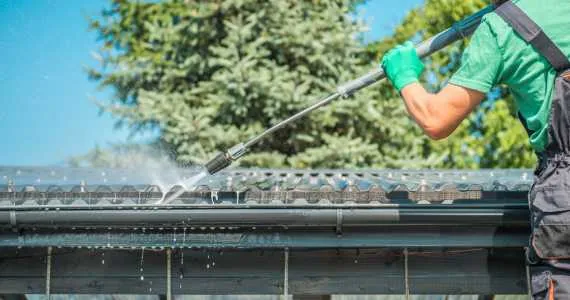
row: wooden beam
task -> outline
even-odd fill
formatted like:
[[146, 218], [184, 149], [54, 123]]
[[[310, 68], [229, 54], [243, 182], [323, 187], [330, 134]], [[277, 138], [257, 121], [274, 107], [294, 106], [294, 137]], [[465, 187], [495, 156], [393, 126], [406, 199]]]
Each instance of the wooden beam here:
[[[516, 248], [494, 249], [435, 249], [426, 250], [409, 248], [409, 285], [411, 294], [522, 294], [526, 292], [523, 250]], [[404, 294], [404, 262], [402, 250], [387, 249], [303, 250], [292, 249], [289, 254], [288, 285], [289, 295], [374, 294]], [[51, 294], [166, 294], [166, 266], [164, 249], [144, 249], [81, 249], [53, 248], [51, 282]], [[217, 295], [240, 294], [266, 294], [282, 295], [284, 291], [284, 260], [283, 249], [269, 250], [234, 250], [212, 251], [197, 249], [172, 249], [172, 291], [173, 295], [186, 294]], [[46, 270], [46, 248], [0, 248], [0, 288], [4, 293], [21, 294], [45, 294]]]

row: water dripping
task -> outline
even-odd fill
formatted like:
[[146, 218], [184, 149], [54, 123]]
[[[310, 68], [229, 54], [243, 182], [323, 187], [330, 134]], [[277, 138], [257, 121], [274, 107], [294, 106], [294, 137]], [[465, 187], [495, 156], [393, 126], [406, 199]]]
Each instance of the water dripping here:
[[144, 246], [141, 251], [140, 268], [140, 280], [143, 281], [144, 281], [144, 274], [143, 276], [144, 268], [143, 270], [144, 264]]
[[184, 262], [184, 248], [181, 248], [180, 255], [180, 260], [179, 277], [179, 288], [182, 289], [182, 281], [184, 278], [184, 272], [183, 268]]
[[212, 254], [208, 253], [207, 258], [208, 261], [206, 266], [207, 268], [208, 269], [213, 268], [216, 264], [214, 260], [214, 256]]
[[105, 263], [105, 254], [103, 251], [102, 253], [101, 257], [102, 255], [101, 264], [104, 265]]
[[176, 244], [177, 240], [176, 236], [176, 232], [177, 228], [175, 226], [173, 229], [173, 244]]
[[360, 250], [358, 249], [356, 249], [356, 257], [354, 261], [355, 264], [358, 264], [358, 260], [360, 255]]

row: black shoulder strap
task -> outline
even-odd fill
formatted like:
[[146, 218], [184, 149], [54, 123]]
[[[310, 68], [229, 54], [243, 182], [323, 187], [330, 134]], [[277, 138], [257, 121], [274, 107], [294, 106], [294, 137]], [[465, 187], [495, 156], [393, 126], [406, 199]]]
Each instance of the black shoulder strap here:
[[505, 20], [526, 42], [531, 44], [535, 49], [537, 51], [548, 60], [554, 69], [558, 72], [564, 71], [570, 68], [570, 62], [565, 54], [560, 49], [545, 33], [526, 13], [511, 1], [506, 1], [494, 11]]

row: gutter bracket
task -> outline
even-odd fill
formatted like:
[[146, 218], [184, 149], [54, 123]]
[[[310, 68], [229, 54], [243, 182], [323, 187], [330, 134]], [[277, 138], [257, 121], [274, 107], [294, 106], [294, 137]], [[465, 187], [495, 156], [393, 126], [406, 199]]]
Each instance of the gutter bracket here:
[[338, 208], [336, 212], [336, 234], [339, 236], [343, 235], [342, 234], [342, 224], [343, 218], [342, 209]]
[[13, 231], [17, 231], [17, 222], [16, 211], [14, 210], [10, 210], [9, 218], [10, 220], [10, 224], [13, 230]]

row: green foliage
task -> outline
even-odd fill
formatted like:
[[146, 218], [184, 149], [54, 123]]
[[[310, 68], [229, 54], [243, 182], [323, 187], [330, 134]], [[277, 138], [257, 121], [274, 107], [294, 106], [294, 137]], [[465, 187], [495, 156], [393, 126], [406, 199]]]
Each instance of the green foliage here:
[[[157, 3], [131, 0], [112, 0], [109, 7], [89, 23], [98, 34], [102, 45], [99, 52], [101, 66], [87, 70], [90, 78], [98, 82], [102, 88], [113, 88], [115, 95], [109, 102], [101, 103], [101, 108], [116, 116], [120, 125], [129, 126], [133, 131], [160, 128], [160, 141], [175, 150], [178, 162], [203, 163], [216, 152], [248, 139], [333, 91], [338, 84], [363, 74], [377, 66], [379, 55], [396, 44], [411, 38], [420, 39], [434, 34], [483, 6], [483, 2], [475, 0], [428, 0], [423, 8], [411, 11], [392, 37], [364, 48], [357, 39], [362, 25], [350, 18], [350, 12], [359, 1], [344, 0], [282, 1], [246, 0], [205, 1], [195, 0], [170, 0]], [[389, 84], [382, 83], [324, 108], [265, 139], [240, 161], [242, 166], [316, 168], [391, 168], [529, 166], [531, 159], [520, 135], [520, 126], [516, 126], [508, 108], [500, 102], [488, 111], [483, 123], [474, 119], [465, 122], [454, 137], [442, 143], [431, 143], [409, 118], [399, 96]], [[465, 43], [461, 43], [427, 62], [428, 70], [441, 82], [455, 67]], [[465, 157], [466, 148], [482, 156], [479, 161], [475, 156]], [[431, 88], [436, 90], [440, 85], [431, 83]]]

